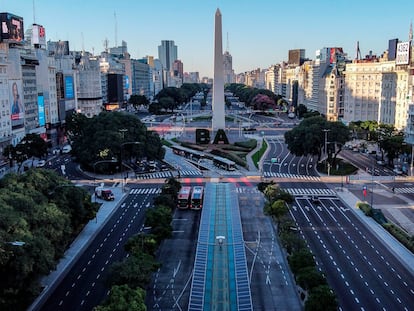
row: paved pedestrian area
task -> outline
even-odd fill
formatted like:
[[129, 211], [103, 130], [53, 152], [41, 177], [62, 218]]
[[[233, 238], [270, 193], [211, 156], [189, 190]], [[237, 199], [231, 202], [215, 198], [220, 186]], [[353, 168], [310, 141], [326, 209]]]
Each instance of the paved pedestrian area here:
[[202, 212], [199, 233], [189, 305], [189, 310], [193, 311], [204, 310], [253, 310], [243, 237], [237, 192], [234, 185], [229, 183], [207, 183], [206, 188], [205, 200]]

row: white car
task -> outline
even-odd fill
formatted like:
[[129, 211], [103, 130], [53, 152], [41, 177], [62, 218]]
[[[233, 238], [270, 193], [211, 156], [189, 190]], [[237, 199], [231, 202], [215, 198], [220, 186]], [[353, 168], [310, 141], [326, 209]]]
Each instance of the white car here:
[[403, 174], [402, 170], [401, 170], [397, 168], [393, 169], [393, 172], [397, 174], [398, 175], [402, 175]]
[[39, 160], [36, 165], [36, 167], [44, 167], [46, 165], [46, 161], [44, 160]]
[[67, 145], [62, 148], [62, 153], [66, 154], [71, 152], [72, 149], [70, 145]]

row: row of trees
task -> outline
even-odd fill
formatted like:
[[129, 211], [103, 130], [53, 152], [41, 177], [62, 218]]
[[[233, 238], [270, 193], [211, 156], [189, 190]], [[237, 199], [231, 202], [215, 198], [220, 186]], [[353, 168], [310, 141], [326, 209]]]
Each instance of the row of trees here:
[[47, 155], [48, 143], [37, 134], [27, 134], [16, 146], [10, 145], [6, 146], [3, 151], [3, 155], [10, 160], [12, 167], [12, 162], [16, 162], [18, 165], [18, 169], [19, 171], [23, 162], [31, 158], [41, 158]]
[[233, 95], [238, 97], [240, 101], [245, 103], [246, 107], [249, 107], [255, 110], [261, 110], [264, 112], [268, 110], [281, 110], [286, 111], [289, 109], [288, 104], [281, 95], [277, 95], [271, 91], [267, 89], [260, 89], [248, 86], [241, 84], [233, 83], [225, 86], [225, 89], [233, 93]]
[[1, 277], [0, 288], [0, 310], [25, 310], [27, 307], [40, 292], [39, 278], [53, 270], [69, 244], [87, 222], [95, 216], [97, 209], [96, 203], [92, 203], [90, 195], [85, 189], [76, 186], [58, 175], [54, 171], [34, 168], [29, 170], [23, 175], [9, 174], [0, 180], [0, 273]]
[[[136, 159], [145, 157], [149, 159], [163, 159], [165, 151], [158, 134], [152, 131], [148, 131], [146, 127], [136, 115], [120, 112], [103, 112], [98, 115], [88, 119], [85, 115], [76, 113], [67, 118], [66, 123], [67, 136], [72, 145], [72, 153], [83, 168], [100, 172], [117, 172], [121, 167], [121, 163], [132, 161]], [[99, 161], [99, 165], [93, 165]]]
[[288, 193], [284, 191], [276, 184], [272, 183], [262, 183], [258, 185], [259, 190], [263, 192], [266, 198], [266, 202], [264, 208], [264, 213], [272, 217], [277, 223], [277, 231], [283, 246], [287, 250], [288, 256], [288, 262], [297, 284], [302, 288], [303, 292], [301, 297], [305, 302], [305, 311], [318, 311], [322, 310], [327, 311], [336, 311], [338, 306], [335, 295], [328, 285], [327, 281], [324, 275], [316, 269], [315, 259], [296, 229], [295, 224], [288, 214], [290, 204], [293, 202], [293, 197]]
[[208, 92], [209, 88], [206, 84], [190, 83], [184, 83], [180, 88], [174, 87], [167, 87], [161, 90], [155, 97], [155, 101], [149, 105], [149, 112], [153, 114], [160, 114], [163, 112], [171, 111], [172, 114], [176, 108], [179, 106], [190, 101], [192, 97], [198, 93], [198, 92], [202, 92], [206, 95]]
[[324, 151], [325, 143], [327, 143], [327, 160], [331, 167], [335, 167], [338, 162], [338, 154], [342, 151], [345, 144], [354, 138], [363, 139], [369, 142], [378, 144], [381, 154], [382, 161], [386, 157], [389, 165], [392, 166], [394, 161], [400, 154], [410, 154], [410, 147], [404, 141], [404, 132], [396, 130], [394, 126], [385, 124], [378, 124], [376, 121], [352, 122], [347, 126], [339, 121], [328, 121], [322, 116], [317, 113], [308, 112], [303, 114], [304, 118], [298, 126], [285, 133], [285, 141], [290, 151], [297, 156], [316, 155], [320, 161]]
[[151, 233], [141, 233], [130, 238], [125, 245], [125, 250], [130, 256], [121, 261], [112, 265], [107, 280], [107, 285], [110, 289], [110, 295], [103, 303], [94, 309], [96, 311], [145, 311], [145, 291], [151, 280], [152, 273], [156, 271], [160, 266], [155, 257], [156, 252], [164, 239], [171, 237], [172, 233], [172, 214], [176, 204], [177, 194], [182, 185], [173, 178], [169, 178], [163, 186], [162, 193], [154, 200], [154, 207], [146, 211], [145, 227], [151, 227]]

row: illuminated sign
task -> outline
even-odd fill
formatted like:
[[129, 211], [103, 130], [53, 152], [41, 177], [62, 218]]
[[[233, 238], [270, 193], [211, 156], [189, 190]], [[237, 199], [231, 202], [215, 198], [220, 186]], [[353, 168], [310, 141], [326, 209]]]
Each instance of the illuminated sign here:
[[45, 45], [46, 45], [46, 39], [45, 28], [42, 26], [41, 25], [33, 24], [32, 33], [32, 44]]
[[410, 42], [401, 42], [397, 44], [396, 59], [396, 65], [405, 65], [409, 64], [409, 58], [410, 46]]
[[0, 33], [1, 41], [12, 43], [18, 43], [23, 41], [24, 37], [23, 18], [9, 13], [0, 13], [0, 24], [1, 22]]
[[65, 98], [68, 99], [73, 99], [74, 97], [74, 89], [73, 76], [66, 75], [65, 77], [64, 75], [64, 84]]
[[38, 114], [39, 126], [45, 126], [45, 111], [44, 98], [43, 94], [38, 94]]

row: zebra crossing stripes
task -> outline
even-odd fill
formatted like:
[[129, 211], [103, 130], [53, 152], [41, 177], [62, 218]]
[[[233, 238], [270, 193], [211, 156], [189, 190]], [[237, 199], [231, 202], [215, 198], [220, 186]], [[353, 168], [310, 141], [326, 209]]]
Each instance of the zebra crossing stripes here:
[[336, 196], [336, 192], [334, 190], [325, 188], [313, 189], [315, 188], [281, 188], [294, 196], [314, 195], [321, 196]]
[[237, 187], [236, 189], [237, 193], [251, 193], [249, 194], [256, 193], [261, 193], [257, 188], [253, 187]]
[[[173, 173], [169, 171], [165, 171], [167, 172], [158, 172], [150, 173], [140, 174], [136, 176], [136, 179], [163, 179], [172, 177], [177, 175], [177, 173]], [[197, 170], [179, 170], [180, 176], [202, 176], [201, 172]]]
[[394, 193], [402, 193], [400, 194], [409, 193], [414, 193], [414, 187], [403, 187], [399, 188], [394, 188]]
[[135, 188], [130, 190], [129, 194], [138, 195], [155, 194], [160, 194], [162, 189], [160, 188]]
[[265, 138], [271, 140], [284, 140], [284, 136], [282, 135], [265, 135]]
[[293, 174], [283, 173], [267, 172], [268, 171], [264, 172], [264, 177], [271, 177], [286, 178], [290, 178], [307, 180], [320, 181], [320, 177], [318, 176], [313, 176], [303, 175]]

